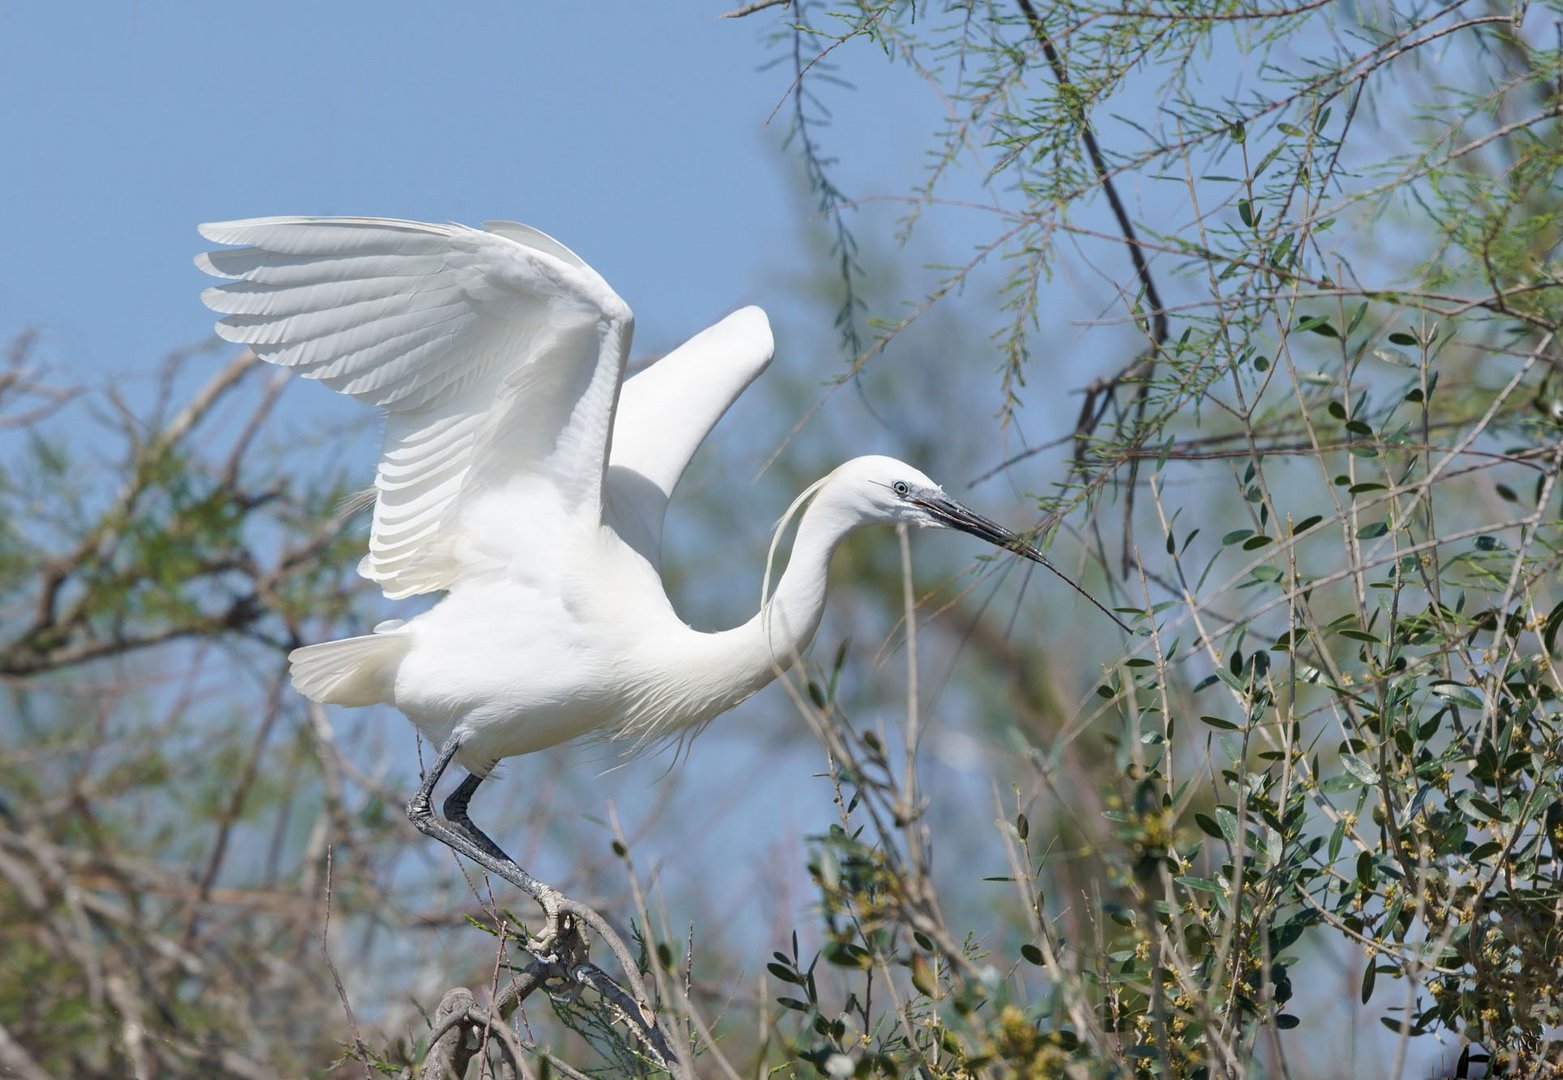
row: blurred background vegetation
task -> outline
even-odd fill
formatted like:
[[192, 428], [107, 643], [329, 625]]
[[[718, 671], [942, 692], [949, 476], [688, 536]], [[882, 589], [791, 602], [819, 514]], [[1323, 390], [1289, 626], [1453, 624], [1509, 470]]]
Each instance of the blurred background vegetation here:
[[[792, 493], [851, 454], [883, 449], [920, 463], [984, 511], [1033, 523], [1054, 557], [1137, 629], [1130, 639], [1054, 582], [945, 538], [856, 537], [836, 559], [832, 608], [809, 669], [717, 725], [676, 761], [622, 768], [611, 747], [514, 762], [483, 817], [530, 869], [601, 910], [639, 947], [663, 1022], [702, 1075], [1251, 1077], [1558, 1075], [1560, 1014], [1559, 529], [1563, 7], [1556, 3], [1017, 3], [769, 5], [747, 17], [770, 22], [817, 272], [791, 285], [811, 319], [696, 462], [671, 521], [669, 587], [693, 626], [728, 625], [751, 613], [765, 530]], [[149, 397], [60, 380], [23, 336], [9, 345], [0, 386], [0, 1076], [309, 1076], [652, 1074], [643, 1049], [598, 996], [515, 998], [528, 960], [505, 931], [536, 916], [415, 835], [401, 814], [415, 777], [412, 729], [390, 712], [326, 713], [286, 687], [287, 649], [370, 625], [391, 608], [352, 574], [366, 528], [342, 503], [364, 481], [349, 448], [375, 442], [374, 419], [333, 427], [279, 408], [279, 374], [211, 347], [173, 354]], [[854, 64], [909, 68], [941, 105], [924, 172], [876, 193], [840, 191], [831, 112], [851, 105]], [[985, 240], [914, 267], [896, 245], [954, 215], [986, 222]], [[457, 983], [473, 988], [472, 1011], [431, 1055], [437, 1008]], [[789, 436], [823, 399], [854, 419]]]

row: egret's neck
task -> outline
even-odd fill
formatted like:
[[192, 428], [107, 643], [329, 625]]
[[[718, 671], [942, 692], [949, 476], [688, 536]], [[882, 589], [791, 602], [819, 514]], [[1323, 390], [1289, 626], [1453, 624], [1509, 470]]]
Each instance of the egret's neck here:
[[837, 546], [848, 533], [863, 521], [836, 501], [828, 485], [816, 494], [802, 515], [784, 572], [757, 614], [742, 626], [709, 636], [712, 662], [740, 701], [771, 681], [779, 671], [789, 669], [810, 644], [820, 624], [826, 599], [828, 565]]
[[702, 725], [756, 692], [797, 661], [819, 628], [825, 602], [828, 567], [837, 545], [852, 530], [875, 519], [849, 486], [836, 483], [834, 474], [816, 486], [800, 519], [785, 570], [755, 616], [739, 627], [716, 633], [700, 633], [679, 622], [669, 606], [666, 613], [676, 625], [638, 644], [634, 664], [640, 673], [639, 690], [625, 706], [624, 725], [618, 735], [643, 745], [686, 727]]

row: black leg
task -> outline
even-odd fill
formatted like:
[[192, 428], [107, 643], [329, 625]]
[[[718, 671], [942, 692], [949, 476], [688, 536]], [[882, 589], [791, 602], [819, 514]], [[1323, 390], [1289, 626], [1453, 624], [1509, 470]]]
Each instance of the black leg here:
[[443, 803], [442, 812], [446, 820], [480, 849], [493, 859], [513, 863], [509, 856], [489, 837], [471, 821], [467, 811], [470, 800], [483, 778], [470, 773]]
[[433, 790], [459, 749], [460, 741], [453, 735], [445, 744], [435, 762], [407, 806], [408, 818], [420, 831], [438, 840], [542, 902], [552, 918], [554, 903], [558, 895], [553, 889], [529, 875], [471, 822], [466, 812], [468, 803], [482, 778], [471, 774], [446, 801], [443, 808], [449, 823], [434, 817], [431, 802]]

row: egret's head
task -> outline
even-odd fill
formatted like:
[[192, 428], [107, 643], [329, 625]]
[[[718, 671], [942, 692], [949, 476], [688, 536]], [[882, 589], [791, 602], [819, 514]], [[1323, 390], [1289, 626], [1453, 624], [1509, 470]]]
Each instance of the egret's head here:
[[862, 524], [881, 523], [956, 529], [1030, 557], [1036, 552], [1015, 534], [947, 496], [939, 485], [920, 471], [898, 460], [882, 456], [866, 456], [851, 460], [836, 470], [828, 480], [832, 495], [856, 511]]
[[865, 456], [853, 459], [841, 465], [822, 481], [820, 494], [856, 520], [856, 524], [899, 524], [925, 525], [934, 524], [911, 498], [916, 493], [943, 494], [934, 481], [912, 466], [886, 456]]
[[864, 456], [847, 462], [802, 493], [791, 505], [778, 526], [767, 562], [767, 588], [778, 539], [794, 515], [812, 499], [840, 535], [858, 527], [875, 524], [896, 524], [953, 529], [964, 532], [1037, 562], [1063, 579], [1124, 630], [1130, 628], [1060, 571], [1035, 547], [1020, 536], [950, 498], [932, 479], [908, 464], [886, 456]]

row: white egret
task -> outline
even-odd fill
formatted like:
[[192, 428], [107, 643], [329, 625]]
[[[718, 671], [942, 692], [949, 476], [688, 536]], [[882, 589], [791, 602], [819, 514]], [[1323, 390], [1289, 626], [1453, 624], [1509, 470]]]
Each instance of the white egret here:
[[[786, 570], [753, 619], [730, 631], [699, 633], [678, 618], [659, 575], [664, 510], [692, 455], [727, 408], [770, 361], [774, 345], [765, 314], [753, 306], [734, 313], [639, 374], [622, 380], [633, 325], [630, 309], [596, 272], [561, 243], [520, 223], [490, 222], [483, 229], [385, 219], [276, 217], [203, 225], [205, 239], [232, 247], [198, 256], [199, 267], [228, 281], [204, 292], [221, 336], [387, 413], [368, 554], [358, 568], [392, 599], [444, 590], [445, 598], [417, 618], [380, 624], [370, 634], [301, 647], [290, 654], [292, 682], [310, 700], [346, 706], [392, 703], [442, 750], [407, 808], [415, 826], [538, 898], [555, 895], [515, 864], [468, 816], [469, 799], [497, 762], [590, 733], [644, 743], [705, 723], [766, 685], [807, 647], [822, 618], [829, 560], [843, 537], [861, 526], [894, 523], [961, 530], [1050, 566], [1042, 555], [1011, 532], [952, 500], [922, 472], [885, 456], [853, 459], [810, 487], [787, 514], [803, 508]], [[431, 793], [452, 760], [469, 772], [434, 816]]]

